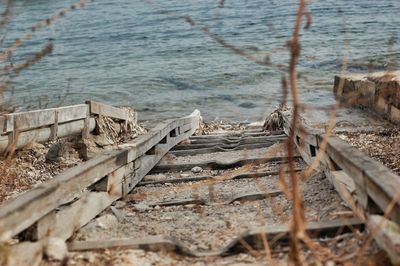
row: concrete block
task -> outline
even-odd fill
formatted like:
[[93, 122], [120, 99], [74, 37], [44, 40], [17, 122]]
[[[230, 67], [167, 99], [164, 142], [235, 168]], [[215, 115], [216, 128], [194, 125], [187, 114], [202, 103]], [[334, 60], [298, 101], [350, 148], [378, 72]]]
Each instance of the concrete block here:
[[375, 98], [375, 91], [376, 87], [374, 82], [364, 79], [365, 80], [360, 80], [354, 81], [354, 85], [356, 93], [358, 94], [358, 98], [356, 102], [358, 104], [360, 104], [366, 106], [373, 106]]
[[334, 81], [334, 92], [337, 97], [339, 92], [341, 88], [341, 90], [343, 94], [346, 94], [350, 92], [354, 92], [355, 91], [354, 84], [353, 80], [351, 78], [347, 77], [335, 76]]

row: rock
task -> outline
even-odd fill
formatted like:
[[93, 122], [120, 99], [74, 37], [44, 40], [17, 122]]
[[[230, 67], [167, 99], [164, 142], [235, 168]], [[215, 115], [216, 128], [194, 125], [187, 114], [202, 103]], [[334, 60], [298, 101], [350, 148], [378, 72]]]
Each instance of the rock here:
[[116, 207], [112, 206], [110, 208], [111, 211], [120, 223], [125, 221], [125, 216], [122, 211], [117, 209]]
[[325, 265], [326, 266], [335, 266], [336, 264], [334, 261], [330, 260], [326, 262]]
[[146, 180], [156, 181], [165, 180], [166, 178], [166, 176], [162, 174], [159, 174], [155, 175], [147, 176]]
[[255, 108], [256, 106], [257, 105], [252, 102], [244, 102], [242, 103], [241, 103], [237, 106], [244, 108], [250, 109], [251, 108]]
[[115, 144], [115, 143], [110, 137], [105, 134], [101, 134], [99, 135], [95, 135], [94, 137], [94, 141], [98, 146], [103, 147]]
[[118, 224], [118, 220], [114, 215], [110, 214], [106, 214], [96, 219], [96, 226], [102, 228], [102, 229], [106, 229], [109, 228], [114, 227]]
[[153, 208], [156, 210], [160, 210], [162, 208], [158, 205], [157, 205]]
[[124, 208], [125, 206], [126, 208], [127, 203], [123, 201], [116, 201], [115, 204], [115, 208], [120, 209]]
[[47, 244], [44, 251], [47, 257], [53, 260], [61, 261], [62, 260], [66, 257], [68, 250], [65, 241], [60, 238], [54, 238], [50, 237], [48, 240]]
[[189, 178], [190, 176], [190, 174], [185, 173], [181, 173], [180, 176], [182, 178]]
[[84, 139], [80, 140], [77, 144], [77, 147], [80, 157], [84, 159], [84, 160], [88, 160], [92, 158], [97, 154], [95, 153], [99, 153], [101, 149], [99, 149], [97, 145], [93, 139], [89, 138], [88, 139]]
[[195, 167], [194, 167], [190, 170], [194, 173], [199, 173], [203, 171], [203, 169], [201, 167], [197, 166]]
[[63, 145], [63, 143], [54, 143], [49, 149], [45, 157], [47, 162], [57, 162], [61, 161]]
[[148, 210], [149, 210], [150, 207], [147, 205], [143, 203], [137, 203], [139, 204], [135, 204], [133, 205], [136, 210], [140, 212], [144, 212]]
[[190, 139], [186, 139], [184, 140], [183, 140], [178, 144], [182, 145], [186, 145], [191, 143]]
[[83, 260], [84, 260], [90, 263], [94, 263], [95, 261], [95, 255], [92, 253], [90, 252], [86, 252], [82, 254], [80, 258]]

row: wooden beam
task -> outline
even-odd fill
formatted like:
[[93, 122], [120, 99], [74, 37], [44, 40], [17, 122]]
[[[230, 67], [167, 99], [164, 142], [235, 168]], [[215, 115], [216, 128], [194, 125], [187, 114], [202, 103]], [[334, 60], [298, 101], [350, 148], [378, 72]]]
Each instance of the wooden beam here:
[[100, 103], [93, 101], [88, 101], [85, 103], [89, 104], [90, 114], [106, 116], [126, 121], [130, 121], [134, 119], [135, 118], [130, 117], [128, 111], [123, 109]]
[[[400, 185], [400, 178], [389, 169], [380, 163], [370, 158], [366, 155], [343, 140], [342, 140], [337, 137], [330, 137], [327, 144], [326, 152], [332, 160], [350, 176], [353, 180], [358, 189], [359, 193], [367, 194], [384, 212], [386, 208], [397, 196]], [[398, 200], [390, 217], [398, 223], [400, 223], [400, 204]]]
[[[86, 111], [88, 110], [88, 106], [85, 104], [79, 104], [81, 105], [76, 105], [57, 108], [52, 108], [41, 110], [30, 111], [26, 112], [14, 113], [4, 115], [0, 120], [0, 125], [4, 124], [4, 128], [2, 132], [11, 132], [15, 130], [14, 119], [17, 126], [18, 126], [18, 130], [22, 131], [53, 125], [57, 118], [58, 123], [63, 123], [67, 122], [81, 119], [86, 118]], [[2, 123], [3, 118], [5, 120]]]

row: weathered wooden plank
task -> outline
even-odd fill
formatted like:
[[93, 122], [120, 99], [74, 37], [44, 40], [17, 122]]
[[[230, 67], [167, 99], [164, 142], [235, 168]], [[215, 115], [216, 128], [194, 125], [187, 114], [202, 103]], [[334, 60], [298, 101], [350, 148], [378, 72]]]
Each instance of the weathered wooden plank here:
[[83, 189], [126, 163], [126, 151], [112, 151], [74, 167], [59, 175], [38, 187], [23, 194], [3, 204], [0, 210], [0, 241], [6, 240], [25, 229], [39, 219], [63, 203], [68, 202], [75, 197], [80, 195]]
[[[53, 125], [57, 119], [58, 123], [63, 123], [67, 122], [86, 118], [86, 113], [88, 109], [88, 105], [84, 104], [79, 104], [81, 105], [76, 105], [57, 108], [51, 108], [47, 109], [16, 113], [7, 114], [0, 117], [0, 133], [11, 132], [15, 130], [15, 126], [22, 131], [27, 130]], [[16, 124], [14, 126], [14, 119]]]
[[149, 236], [144, 238], [138, 239], [121, 239], [109, 240], [87, 241], [76, 241], [68, 244], [68, 251], [86, 251], [100, 249], [116, 248], [142, 249], [154, 251], [160, 250], [163, 251], [175, 251], [178, 245], [175, 240], [162, 236]]
[[[400, 186], [400, 178], [393, 173], [389, 169], [378, 162], [370, 158], [346, 142], [336, 137], [331, 137], [328, 141], [326, 152], [332, 159], [339, 166], [352, 178], [359, 189], [365, 189], [366, 191], [361, 193], [369, 194], [368, 195], [383, 211], [397, 195], [397, 190]], [[400, 223], [400, 203], [397, 201], [391, 216], [396, 222]]]
[[[44, 128], [39, 128], [26, 131], [18, 133], [18, 137], [16, 145], [16, 148], [19, 149], [32, 142], [44, 142], [49, 140], [52, 136], [52, 130], [55, 130], [50, 127], [42, 127]], [[61, 137], [60, 138], [72, 135], [77, 135], [81, 133], [84, 126], [83, 120], [77, 120], [62, 124], [59, 124], [57, 128], [57, 137]], [[2, 135], [0, 138], [0, 152], [4, 152], [7, 148], [11, 141], [8, 135]], [[95, 120], [92, 118], [90, 118], [89, 123], [89, 130], [93, 131], [95, 127]], [[10, 132], [9, 135], [13, 134], [13, 132]]]
[[47, 126], [54, 124], [55, 118], [55, 108], [49, 109], [33, 111], [21, 113], [17, 113], [9, 114], [5, 115], [6, 120], [6, 132], [10, 132], [15, 131], [16, 126], [20, 131]]
[[[68, 202], [72, 199], [82, 194], [82, 190], [91, 185], [112, 172], [134, 160], [145, 153], [180, 124], [184, 125], [189, 123], [195, 127], [197, 126], [200, 118], [200, 113], [197, 111], [190, 116], [172, 121], [160, 128], [160, 126], [148, 136], [134, 141], [132, 146], [119, 150], [110, 151], [68, 170], [45, 183], [39, 187], [27, 192], [20, 196], [5, 203], [0, 209], [0, 241], [4, 241], [17, 234], [63, 203]], [[180, 138], [187, 138], [196, 129], [194, 128]], [[158, 160], [154, 159], [154, 165]]]
[[[269, 245], [273, 246], [280, 243], [287, 243], [290, 239], [290, 225], [288, 224], [277, 226], [266, 226], [264, 230], [256, 229], [250, 230], [233, 240], [221, 251], [221, 255], [233, 254], [247, 249], [243, 246], [243, 242], [247, 243], [247, 245], [254, 249], [264, 249], [264, 244], [260, 235], [265, 234], [268, 241]], [[338, 235], [338, 233], [342, 234], [348, 232], [353, 232], [355, 228], [364, 229], [364, 224], [357, 219], [353, 218], [345, 220], [341, 219], [337, 220], [316, 222], [311, 222], [306, 224], [306, 231], [309, 236], [313, 238], [320, 237], [334, 237]]]
[[121, 197], [118, 195], [111, 195], [106, 192], [88, 192], [76, 202], [75, 202], [70, 206], [60, 211], [56, 214], [55, 221], [53, 221], [54, 227], [48, 234], [51, 237], [56, 237], [65, 240], [72, 236], [73, 233], [80, 228], [85, 225], [98, 215], [98, 214], [109, 206], [116, 200]]
[[353, 179], [350, 177], [343, 171], [342, 170], [336, 171], [325, 170], [324, 172], [326, 177], [327, 177], [334, 187], [342, 199], [349, 207], [354, 206], [355, 208], [356, 201], [354, 197], [355, 191], [355, 185]]
[[63, 123], [75, 120], [86, 119], [87, 115], [89, 108], [90, 107], [86, 104], [80, 104], [78, 105], [68, 106], [64, 107], [60, 107], [56, 109], [58, 114], [58, 123]]
[[382, 249], [386, 251], [393, 265], [400, 265], [400, 229], [399, 225], [392, 222], [388, 220], [382, 216], [376, 215], [371, 215], [368, 220], [367, 226], [369, 226], [371, 233], [378, 244]]
[[[316, 130], [303, 123], [301, 123], [299, 118], [298, 124], [295, 130], [295, 137], [299, 138], [304, 142], [312, 145], [316, 147], [318, 146], [317, 141], [317, 136], [320, 134], [325, 133], [321, 130]], [[284, 119], [283, 125], [285, 134], [288, 136], [290, 135], [291, 123], [292, 123], [291, 118], [291, 114], [288, 112], [284, 112], [283, 115], [283, 121]], [[301, 128], [304, 130], [299, 130], [299, 128]]]
[[6, 116], [0, 116], [0, 134], [4, 133], [5, 131], [6, 133], [6, 121], [7, 121], [5, 117]]
[[[248, 164], [261, 164], [269, 162], [278, 162], [282, 163], [287, 162], [287, 156], [275, 156], [271, 157], [263, 156], [261, 157], [245, 158], [245, 157], [238, 159], [228, 161], [214, 160], [177, 164], [171, 164], [165, 163], [159, 164], [150, 172], [154, 173], [158, 173], [174, 171], [187, 171], [197, 166], [201, 167], [204, 169], [214, 169], [212, 170], [221, 169], [226, 169], [230, 168], [239, 167]], [[293, 158], [296, 159], [300, 157], [297, 155]]]
[[[262, 234], [265, 234], [270, 244], [285, 243], [289, 241], [290, 237], [290, 226], [285, 224], [281, 226], [267, 226], [264, 230], [256, 229], [251, 230], [235, 238], [231, 241], [223, 248], [214, 252], [200, 252], [192, 251], [179, 241], [163, 236], [154, 236], [138, 239], [132, 239], [126, 238], [122, 239], [102, 240], [80, 241], [76, 241], [68, 244], [69, 251], [86, 251], [100, 249], [109, 249], [113, 248], [124, 249], [128, 249], [160, 250], [164, 250], [174, 251], [192, 257], [215, 256], [233, 254], [247, 249], [243, 245], [243, 241], [255, 249], [263, 249], [264, 247], [261, 237]], [[347, 220], [338, 220], [322, 222], [313, 222], [307, 224], [306, 231], [313, 237], [328, 236], [333, 237], [340, 233], [351, 232], [354, 228], [363, 229], [364, 225], [358, 219], [349, 219]]]
[[128, 111], [123, 109], [100, 103], [93, 101], [88, 101], [85, 103], [89, 104], [90, 114], [92, 114], [106, 116], [122, 120], [129, 120], [134, 119], [129, 116]]

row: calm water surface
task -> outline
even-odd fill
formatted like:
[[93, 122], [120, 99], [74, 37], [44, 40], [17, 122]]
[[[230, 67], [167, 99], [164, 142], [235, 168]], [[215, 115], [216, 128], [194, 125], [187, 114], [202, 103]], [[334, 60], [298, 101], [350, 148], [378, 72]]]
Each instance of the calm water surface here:
[[[33, 109], [39, 107], [83, 103], [87, 98], [115, 105], [132, 106], [140, 112], [140, 119], [153, 123], [168, 117], [178, 117], [189, 113], [195, 108], [200, 109], [207, 120], [218, 118], [239, 121], [253, 121], [261, 118], [277, 106], [281, 97], [281, 79], [283, 72], [277, 69], [256, 65], [222, 47], [199, 31], [189, 26], [180, 16], [189, 15], [229, 42], [261, 58], [268, 56], [273, 64], [288, 64], [288, 52], [284, 45], [290, 37], [298, 1], [280, 0], [266, 1], [226, 0], [224, 8], [219, 8], [217, 0], [174, 0], [153, 2], [132, 0], [97, 0], [83, 9], [72, 12], [49, 27], [35, 34], [33, 39], [18, 49], [10, 61], [15, 64], [42, 48], [49, 40], [53, 40], [55, 50], [51, 55], [21, 74], [12, 84], [12, 94], [7, 94], [7, 101], [15, 100], [21, 108]], [[400, 0], [371, 1], [367, 0], [350, 1], [338, 0], [316, 1], [310, 7], [313, 17], [312, 27], [302, 33], [302, 56], [299, 64], [300, 90], [303, 98], [311, 102], [318, 102], [330, 96], [334, 74], [340, 72], [345, 46], [349, 53], [349, 70], [359, 72], [367, 71], [369, 67], [378, 70], [397, 67], [399, 62]], [[25, 1], [21, 0], [16, 3], [11, 21], [1, 33], [4, 38], [1, 48], [7, 47], [13, 40], [39, 20], [47, 18], [57, 10], [70, 5], [74, 1], [46, 0]], [[4, 0], [0, 0], [0, 7], [4, 9]]]

